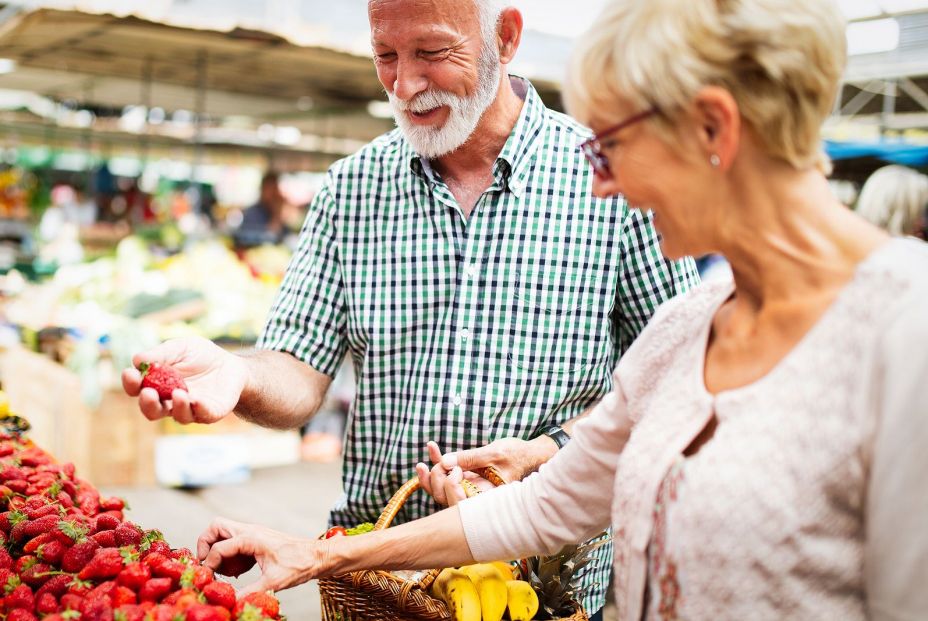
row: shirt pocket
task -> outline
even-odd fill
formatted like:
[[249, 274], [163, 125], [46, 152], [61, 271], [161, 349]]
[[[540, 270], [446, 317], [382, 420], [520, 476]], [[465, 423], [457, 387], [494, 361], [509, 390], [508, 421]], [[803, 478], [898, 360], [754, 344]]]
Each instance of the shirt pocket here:
[[611, 352], [611, 333], [609, 319], [614, 301], [614, 292], [610, 292], [607, 275], [600, 275], [595, 270], [583, 267], [554, 269], [543, 266], [527, 266], [518, 271], [513, 294], [507, 343], [507, 359], [513, 365], [524, 370], [551, 373], [570, 373], [602, 364]]

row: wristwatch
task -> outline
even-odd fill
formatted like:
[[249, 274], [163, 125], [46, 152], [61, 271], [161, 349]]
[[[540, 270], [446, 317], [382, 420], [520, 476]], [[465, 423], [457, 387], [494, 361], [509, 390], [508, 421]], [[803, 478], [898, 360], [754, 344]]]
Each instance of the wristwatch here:
[[563, 448], [571, 439], [567, 432], [561, 427], [556, 425], [547, 428], [542, 431], [542, 434], [551, 438], [556, 444], [559, 450]]

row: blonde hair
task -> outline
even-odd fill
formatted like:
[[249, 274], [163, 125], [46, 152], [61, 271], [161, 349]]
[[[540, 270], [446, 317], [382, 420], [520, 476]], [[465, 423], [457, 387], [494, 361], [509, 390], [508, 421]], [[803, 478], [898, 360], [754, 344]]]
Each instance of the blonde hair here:
[[666, 129], [703, 86], [714, 85], [727, 89], [737, 102], [743, 121], [754, 130], [769, 155], [785, 160], [797, 168], [821, 166], [820, 127], [831, 111], [846, 59], [845, 21], [837, 6], [830, 0], [611, 0], [591, 30], [579, 40], [565, 84], [565, 98], [569, 111], [583, 122], [612, 120], [607, 117], [617, 98], [641, 110], [655, 107], [662, 113], [652, 118]]
[[913, 235], [917, 233], [916, 228], [928, 207], [928, 176], [903, 166], [891, 165], [879, 169], [870, 176], [862, 188], [855, 210], [863, 217], [872, 223], [883, 228], [893, 235]]

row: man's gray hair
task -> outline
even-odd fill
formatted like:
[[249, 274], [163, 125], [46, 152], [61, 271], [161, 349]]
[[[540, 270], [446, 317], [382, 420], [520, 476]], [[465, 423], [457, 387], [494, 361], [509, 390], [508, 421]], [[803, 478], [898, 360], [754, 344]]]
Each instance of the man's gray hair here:
[[474, 0], [478, 8], [480, 20], [482, 37], [485, 45], [495, 40], [500, 15], [505, 5], [505, 0]]

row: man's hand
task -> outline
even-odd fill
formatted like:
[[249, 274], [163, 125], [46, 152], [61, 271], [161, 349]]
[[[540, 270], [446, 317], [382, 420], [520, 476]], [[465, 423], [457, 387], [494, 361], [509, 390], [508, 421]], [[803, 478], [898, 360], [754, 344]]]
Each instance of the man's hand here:
[[[127, 395], [139, 397], [139, 409], [150, 421], [169, 416], [182, 424], [197, 423], [213, 423], [230, 413], [238, 403], [247, 381], [248, 372], [245, 360], [221, 348], [205, 338], [185, 338], [168, 341], [148, 351], [133, 357], [134, 368], [125, 369], [122, 374], [122, 384]], [[189, 391], [175, 390], [170, 401], [162, 404], [155, 389], [141, 387], [142, 378], [137, 368], [142, 362], [157, 363], [172, 367], [181, 374]]]
[[514, 438], [500, 439], [480, 448], [449, 453], [443, 455], [435, 442], [428, 442], [429, 455], [433, 465], [431, 469], [424, 463], [417, 464], [416, 471], [421, 486], [440, 504], [452, 506], [467, 497], [460, 481], [468, 480], [481, 490], [492, 488], [492, 484], [474, 471], [478, 469], [493, 466], [507, 482], [518, 481], [534, 472], [557, 452], [557, 445], [546, 435], [530, 441]]
[[253, 592], [278, 591], [302, 584], [314, 577], [313, 570], [319, 563], [320, 547], [316, 541], [292, 536], [261, 526], [241, 523], [217, 517], [197, 541], [197, 556], [203, 564], [221, 574], [237, 574], [244, 558], [255, 560], [263, 573], [257, 581], [240, 590], [240, 596]]

